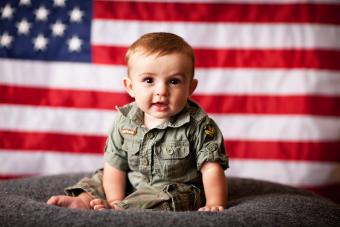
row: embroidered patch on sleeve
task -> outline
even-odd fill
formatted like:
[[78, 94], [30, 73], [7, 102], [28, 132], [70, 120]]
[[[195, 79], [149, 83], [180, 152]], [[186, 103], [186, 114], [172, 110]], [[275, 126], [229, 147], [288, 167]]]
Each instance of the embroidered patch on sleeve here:
[[216, 133], [216, 129], [211, 125], [210, 124], [204, 127], [204, 131], [205, 135], [209, 136], [210, 137], [214, 137]]
[[132, 129], [122, 128], [121, 131], [122, 134], [135, 135], [136, 135], [137, 131], [136, 129]]

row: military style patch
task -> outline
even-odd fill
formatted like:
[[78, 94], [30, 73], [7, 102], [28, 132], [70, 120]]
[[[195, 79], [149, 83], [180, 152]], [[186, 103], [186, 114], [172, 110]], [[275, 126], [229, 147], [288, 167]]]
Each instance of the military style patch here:
[[208, 144], [209, 145], [205, 148], [210, 152], [213, 152], [217, 150], [218, 150], [218, 145], [215, 143], [212, 143]]
[[216, 129], [210, 124], [204, 127], [204, 131], [205, 135], [209, 136], [210, 137], [214, 137], [216, 133]]
[[135, 135], [136, 135], [137, 131], [136, 129], [132, 129], [122, 128], [121, 131], [122, 134]]

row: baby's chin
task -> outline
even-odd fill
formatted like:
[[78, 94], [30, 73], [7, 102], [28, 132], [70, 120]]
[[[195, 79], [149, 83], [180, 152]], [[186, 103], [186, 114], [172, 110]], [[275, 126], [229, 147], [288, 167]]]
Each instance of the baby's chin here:
[[180, 112], [184, 108], [180, 109], [175, 109], [170, 107], [172, 106], [161, 104], [154, 104], [156, 105], [151, 105], [151, 106], [148, 110], [143, 113], [146, 113], [149, 117], [150, 119], [153, 118], [157, 121], [163, 121], [163, 122], [167, 121], [173, 116], [174, 116]]

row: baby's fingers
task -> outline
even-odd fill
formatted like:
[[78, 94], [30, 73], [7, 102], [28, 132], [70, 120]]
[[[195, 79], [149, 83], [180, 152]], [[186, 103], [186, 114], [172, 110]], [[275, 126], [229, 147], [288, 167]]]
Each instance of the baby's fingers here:
[[208, 206], [200, 208], [199, 209], [198, 211], [206, 211], [215, 212], [219, 212], [224, 210], [223, 206], [213, 206], [209, 207], [211, 206]]
[[223, 207], [219, 206], [215, 206], [211, 207], [211, 210], [209, 210], [215, 212], [222, 211], [223, 211]]
[[112, 209], [119, 210], [123, 210], [123, 208], [122, 208], [116, 204], [113, 204], [111, 205]]

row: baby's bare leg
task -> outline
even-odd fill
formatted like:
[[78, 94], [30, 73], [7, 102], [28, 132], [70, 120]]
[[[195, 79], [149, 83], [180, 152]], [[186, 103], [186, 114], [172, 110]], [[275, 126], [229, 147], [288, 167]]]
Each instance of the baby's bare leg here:
[[85, 192], [82, 193], [76, 197], [60, 195], [56, 196], [52, 196], [47, 202], [47, 204], [52, 205], [54, 205], [67, 208], [89, 209], [91, 209], [90, 202], [93, 198], [92, 196]]

